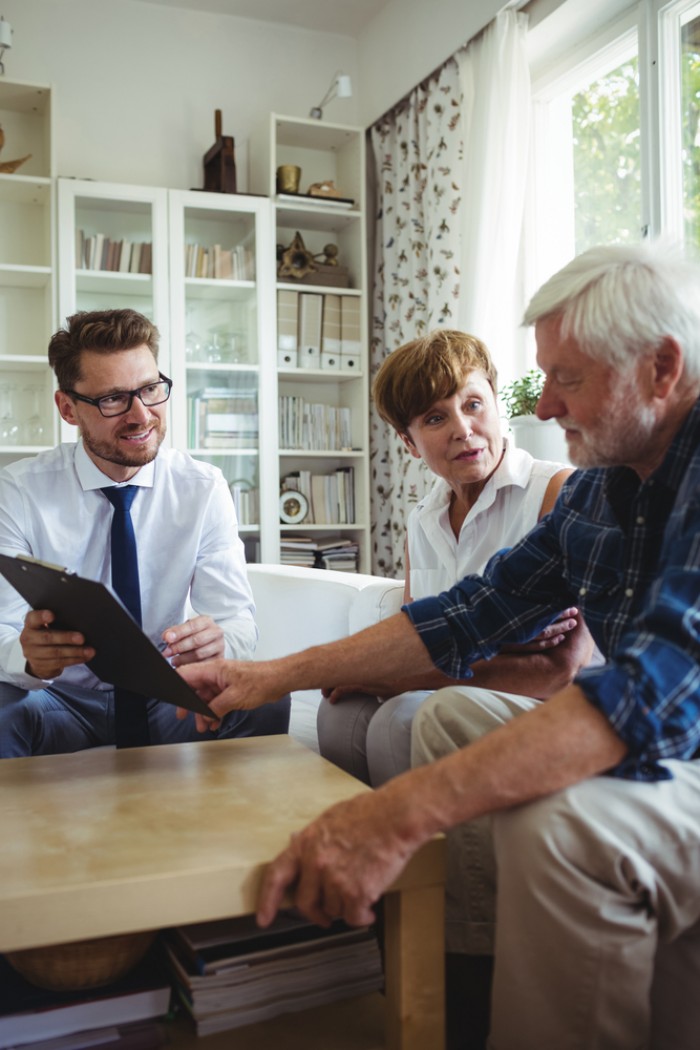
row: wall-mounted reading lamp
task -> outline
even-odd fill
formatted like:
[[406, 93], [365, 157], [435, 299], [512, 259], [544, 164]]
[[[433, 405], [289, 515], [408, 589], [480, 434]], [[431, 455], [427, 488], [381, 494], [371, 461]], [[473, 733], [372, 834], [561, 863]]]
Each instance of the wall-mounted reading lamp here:
[[311, 109], [309, 116], [316, 119], [322, 119], [323, 115], [323, 107], [336, 97], [341, 98], [347, 98], [352, 96], [351, 76], [338, 72], [334, 76], [329, 88], [319, 105]]

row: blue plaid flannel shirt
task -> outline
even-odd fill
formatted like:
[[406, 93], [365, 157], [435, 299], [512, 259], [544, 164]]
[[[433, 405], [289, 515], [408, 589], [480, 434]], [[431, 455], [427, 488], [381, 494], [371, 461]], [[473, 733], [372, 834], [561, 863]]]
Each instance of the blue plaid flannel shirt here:
[[629, 752], [610, 774], [635, 780], [659, 780], [671, 777], [662, 760], [700, 758], [700, 405], [697, 401], [674, 439], [660, 467], [644, 482], [628, 467], [577, 470], [566, 483], [552, 512], [513, 548], [494, 555], [481, 576], [468, 576], [448, 591], [404, 607], [437, 667], [456, 679], [468, 677], [471, 662], [492, 657], [502, 643], [523, 642], [535, 636], [563, 608], [576, 604], [607, 663], [583, 670], [574, 679], [589, 701], [603, 712]]

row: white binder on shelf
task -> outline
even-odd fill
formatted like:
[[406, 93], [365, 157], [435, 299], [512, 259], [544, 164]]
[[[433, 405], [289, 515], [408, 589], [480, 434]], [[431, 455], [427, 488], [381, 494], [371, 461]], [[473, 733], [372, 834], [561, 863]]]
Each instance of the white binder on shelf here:
[[361, 335], [361, 323], [360, 298], [344, 296], [341, 299], [341, 370], [348, 372], [360, 372]]
[[277, 290], [277, 352], [278, 368], [298, 367], [298, 292], [290, 290]]
[[298, 358], [300, 367], [309, 368], [320, 368], [321, 364], [322, 319], [323, 311], [323, 295], [316, 293], [299, 293], [299, 335]]

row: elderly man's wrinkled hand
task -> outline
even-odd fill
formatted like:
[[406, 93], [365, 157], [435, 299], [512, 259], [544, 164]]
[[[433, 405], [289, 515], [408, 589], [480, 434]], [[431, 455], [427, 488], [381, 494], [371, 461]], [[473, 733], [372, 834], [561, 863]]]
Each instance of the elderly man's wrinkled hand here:
[[[201, 716], [196, 716], [197, 727], [200, 732], [218, 728], [224, 715], [231, 710], [252, 710], [270, 701], [277, 700], [284, 690], [275, 684], [274, 675], [269, 669], [270, 664], [218, 659], [184, 665], [177, 668], [178, 672], [203, 701], [210, 706], [212, 713], [211, 722]], [[184, 709], [177, 708], [177, 718], [188, 717], [190, 713]]]
[[396, 880], [418, 843], [409, 845], [392, 824], [391, 811], [380, 791], [361, 795], [332, 807], [301, 831], [293, 834], [289, 846], [267, 867], [258, 900], [257, 919], [260, 926], [267, 926], [272, 922], [288, 890], [296, 908], [311, 921], [327, 928], [333, 920], [342, 919], [351, 926], [365, 926], [375, 920], [373, 907], [384, 891]]

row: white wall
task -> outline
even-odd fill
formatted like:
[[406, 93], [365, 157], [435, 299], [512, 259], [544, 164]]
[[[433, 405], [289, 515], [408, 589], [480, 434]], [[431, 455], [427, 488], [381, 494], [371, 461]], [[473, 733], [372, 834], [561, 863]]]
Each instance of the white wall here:
[[[349, 37], [277, 26], [266, 23], [124, 0], [2, 0], [0, 12], [13, 27], [13, 48], [4, 55], [5, 78], [51, 85], [54, 90], [56, 170], [59, 175], [184, 189], [203, 186], [202, 157], [215, 140], [214, 109], [223, 110], [223, 133], [235, 137], [239, 191], [247, 188], [245, 160], [250, 129], [272, 111], [304, 117], [320, 101], [338, 68], [357, 80], [357, 43]], [[356, 92], [354, 98], [334, 100], [327, 119], [350, 124], [359, 123], [359, 104]], [[3, 160], [13, 157], [10, 141], [3, 151]]]
[[[48, 84], [54, 89], [56, 174], [129, 183], [187, 188], [202, 186], [202, 156], [214, 141], [214, 109], [223, 110], [223, 133], [235, 137], [239, 191], [247, 189], [247, 142], [251, 129], [271, 111], [304, 117], [320, 101], [337, 69], [349, 74], [353, 81], [353, 98], [334, 100], [326, 111], [328, 121], [368, 126], [489, 22], [505, 2], [500, 0], [390, 0], [357, 41], [345, 36], [125, 0], [2, 0], [0, 12], [13, 27], [14, 45], [5, 55], [6, 78]], [[8, 142], [3, 159], [13, 156]]]
[[389, 109], [482, 29], [507, 5], [504, 0], [396, 0], [391, 0], [366, 28], [359, 40], [359, 47], [361, 124], [368, 126]]

